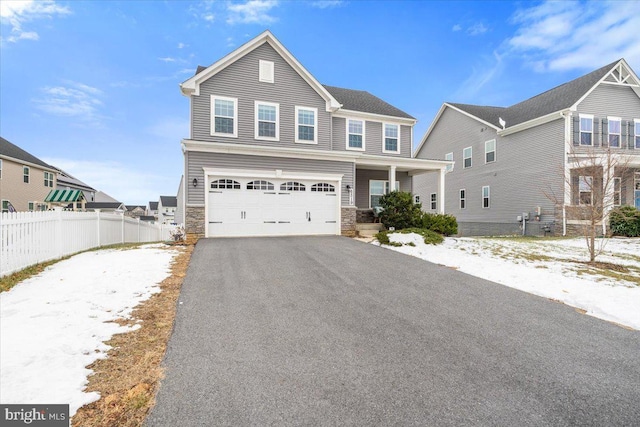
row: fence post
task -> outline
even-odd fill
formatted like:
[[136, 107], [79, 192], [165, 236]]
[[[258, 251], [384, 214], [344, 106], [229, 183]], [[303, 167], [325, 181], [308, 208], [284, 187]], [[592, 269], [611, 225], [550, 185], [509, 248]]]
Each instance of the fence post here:
[[56, 234], [55, 232], [57, 243], [56, 241], [57, 251], [57, 258], [67, 255], [64, 252], [63, 241], [63, 237], [62, 233], [63, 227], [62, 222], [63, 224], [63, 218], [62, 216], [63, 210], [60, 206], [55, 208], [56, 214]]
[[121, 243], [125, 244], [125, 218], [124, 213], [122, 213], [121, 230]]
[[100, 214], [101, 210], [100, 209], [96, 209], [95, 211], [97, 220], [96, 221], [97, 227], [96, 225], [97, 235], [97, 247], [100, 247], [101, 245], [101, 231]]
[[141, 242], [140, 235], [140, 218], [137, 218], [137, 242], [139, 243]]

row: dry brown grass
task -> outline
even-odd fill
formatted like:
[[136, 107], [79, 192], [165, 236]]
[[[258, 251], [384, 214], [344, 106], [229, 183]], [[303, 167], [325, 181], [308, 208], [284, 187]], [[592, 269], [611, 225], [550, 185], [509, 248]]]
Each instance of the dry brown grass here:
[[98, 391], [102, 398], [79, 409], [72, 419], [73, 426], [103, 427], [120, 426], [129, 427], [142, 425], [149, 410], [153, 405], [159, 381], [164, 373], [161, 364], [172, 329], [176, 310], [176, 303], [194, 246], [183, 246], [171, 267], [171, 275], [160, 284], [162, 291], [154, 295], [132, 312], [132, 320], [124, 323], [132, 324], [138, 320], [142, 321], [140, 329], [115, 336], [106, 343], [112, 347], [106, 359], [99, 360], [88, 367], [94, 371], [94, 375], [90, 376], [86, 391]]

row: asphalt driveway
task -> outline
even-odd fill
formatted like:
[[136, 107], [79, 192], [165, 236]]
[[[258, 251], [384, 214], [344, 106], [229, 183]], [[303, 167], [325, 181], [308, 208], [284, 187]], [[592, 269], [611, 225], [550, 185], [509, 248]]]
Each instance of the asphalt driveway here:
[[176, 322], [165, 360], [166, 376], [160, 387], [156, 405], [147, 420], [147, 426], [280, 425], [424, 425], [585, 426], [636, 425], [640, 419], [640, 333], [580, 314], [572, 308], [386, 249], [340, 237], [297, 237], [200, 240], [194, 252], [179, 300]]

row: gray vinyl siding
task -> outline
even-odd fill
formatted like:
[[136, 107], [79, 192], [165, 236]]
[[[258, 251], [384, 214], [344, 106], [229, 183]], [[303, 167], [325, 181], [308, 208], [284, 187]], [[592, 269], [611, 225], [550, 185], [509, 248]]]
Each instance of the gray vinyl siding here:
[[[331, 138], [331, 115], [326, 110], [326, 104], [324, 100], [269, 44], [265, 43], [227, 67], [200, 85], [200, 96], [192, 96], [192, 138], [196, 140], [228, 143], [330, 150]], [[211, 95], [238, 98], [238, 138], [211, 136]], [[255, 100], [279, 104], [279, 141], [255, 140]], [[318, 144], [295, 144], [295, 106], [313, 107], [318, 109], [317, 126], [317, 134]], [[259, 63], [260, 59], [274, 62], [275, 83], [258, 82]]]
[[[455, 164], [454, 169], [445, 175], [445, 212], [456, 216], [459, 222], [472, 222], [517, 223], [516, 216], [524, 212], [533, 213], [538, 205], [542, 208], [542, 222], [554, 220], [554, 203], [544, 195], [550, 192], [562, 197], [563, 180], [562, 169], [564, 158], [564, 123], [561, 119], [504, 137], [497, 136], [496, 131], [477, 121], [448, 107], [439, 119], [426, 142], [416, 157], [426, 159], [444, 159], [446, 153], [453, 152]], [[414, 193], [420, 196], [424, 211], [429, 209], [429, 195], [438, 191], [437, 174], [426, 174], [414, 176]], [[496, 138], [496, 162], [485, 164], [485, 142]], [[472, 168], [463, 169], [463, 149], [472, 146]], [[482, 186], [490, 186], [490, 208], [482, 208]], [[459, 209], [459, 189], [466, 189], [466, 209]]]
[[303, 159], [284, 158], [215, 153], [193, 152], [187, 152], [188, 160], [188, 166], [186, 182], [191, 183], [194, 178], [198, 178], [198, 186], [187, 185], [187, 204], [192, 205], [204, 205], [206, 183], [204, 177], [203, 167], [212, 168], [259, 170], [273, 171], [279, 169], [288, 172], [301, 172], [323, 174], [342, 174], [342, 206], [348, 206], [348, 193], [345, 189], [347, 185], [354, 186], [354, 164], [350, 162], [343, 162]]
[[[411, 158], [413, 126], [400, 125], [400, 154], [388, 153], [383, 153], [382, 149], [383, 145], [383, 122], [371, 121], [367, 120], [365, 123], [365, 154], [407, 158]], [[333, 117], [332, 122], [333, 150], [340, 151], [349, 151], [346, 147], [346, 119], [339, 117]], [[394, 124], [391, 121], [385, 123]]]
[[[592, 91], [577, 107], [577, 113], [573, 116], [577, 118], [580, 113], [586, 114], [590, 114], [594, 116], [594, 131], [593, 136], [594, 142], [594, 146], [602, 148], [603, 138], [606, 146], [607, 140], [607, 129], [602, 120], [608, 117], [618, 117], [622, 119], [621, 140], [621, 148], [633, 147], [634, 141], [629, 135], [628, 123], [633, 126], [634, 119], [640, 119], [640, 99], [632, 88], [614, 85], [601, 84]], [[576, 119], [571, 121], [572, 131], [572, 138], [574, 138], [574, 132], [579, 135], [579, 123]], [[593, 150], [590, 146], [576, 146], [575, 149], [577, 153]]]
[[[356, 176], [355, 199], [356, 207], [360, 209], [369, 209], [369, 180], [382, 180], [387, 181], [389, 177], [388, 171], [378, 170], [356, 169]], [[396, 180], [400, 182], [400, 191], [412, 191], [412, 181], [407, 172], [396, 172]]]

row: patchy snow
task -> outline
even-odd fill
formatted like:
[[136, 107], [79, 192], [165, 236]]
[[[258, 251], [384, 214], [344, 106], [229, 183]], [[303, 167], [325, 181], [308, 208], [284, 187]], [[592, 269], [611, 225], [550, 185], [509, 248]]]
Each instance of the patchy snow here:
[[597, 261], [618, 264], [629, 269], [623, 275], [607, 274], [601, 270], [592, 268], [581, 262], [588, 259], [585, 238], [565, 239], [456, 238], [446, 238], [442, 245], [426, 245], [420, 235], [395, 233], [389, 235], [390, 241], [405, 244], [400, 247], [383, 246], [388, 248], [432, 262], [454, 268], [472, 275], [540, 296], [560, 301], [571, 306], [586, 310], [587, 314], [640, 330], [640, 239], [609, 239]]
[[40, 274], [22, 282], [9, 291], [0, 294], [0, 402], [4, 404], [25, 403], [70, 404], [70, 415], [73, 416], [79, 407], [99, 399], [99, 393], [84, 393], [91, 370], [86, 367], [98, 359], [105, 358], [110, 347], [104, 343], [115, 334], [127, 332], [139, 327], [120, 326], [113, 320], [129, 318], [134, 307], [160, 290], [158, 284], [170, 274], [169, 265], [178, 251], [160, 248], [163, 245], [146, 245], [136, 249], [120, 250], [115, 249], [86, 252], [52, 265]]

